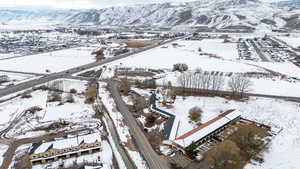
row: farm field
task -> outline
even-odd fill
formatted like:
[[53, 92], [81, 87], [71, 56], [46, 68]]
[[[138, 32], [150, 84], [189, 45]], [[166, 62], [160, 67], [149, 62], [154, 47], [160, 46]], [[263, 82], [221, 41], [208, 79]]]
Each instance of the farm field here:
[[300, 47], [300, 38], [298, 37], [290, 37], [278, 36], [277, 38], [285, 42], [289, 45], [295, 48], [296, 48]]
[[[203, 70], [210, 71], [236, 72], [265, 72], [264, 70], [253, 66], [227, 60], [213, 58], [207, 55], [200, 55], [198, 49], [202, 44], [208, 52], [212, 52], [213, 45], [220, 46], [220, 53], [213, 53], [225, 58], [230, 59], [236, 58], [237, 49], [232, 47], [232, 43], [224, 44], [219, 41], [221, 40], [210, 40], [208, 45], [205, 41], [190, 41], [180, 40], [173, 43], [179, 44], [175, 46], [171, 44], [164, 45], [163, 47], [159, 47], [139, 54], [134, 55], [116, 62], [109, 64], [111, 66], [118, 66], [136, 68], [141, 68], [164, 69], [172, 69], [173, 65], [177, 63], [186, 63], [191, 70], [199, 68]], [[225, 45], [227, 51], [224, 56], [220, 54], [222, 50]], [[233, 51], [233, 55], [228, 54]]]
[[94, 48], [95, 47], [82, 47], [80, 48], [68, 49], [47, 53], [27, 56], [5, 60], [0, 60], [0, 66], [2, 70], [9, 70], [22, 72], [41, 73], [47, 73], [46, 70], [50, 71], [49, 73], [57, 72], [85, 64], [87, 64], [95, 61], [95, 58], [91, 54]]

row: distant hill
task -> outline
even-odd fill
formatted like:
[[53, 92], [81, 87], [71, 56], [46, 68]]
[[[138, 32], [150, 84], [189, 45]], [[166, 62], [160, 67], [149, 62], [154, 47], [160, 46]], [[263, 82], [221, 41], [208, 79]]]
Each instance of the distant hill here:
[[299, 19], [298, 15], [300, 10], [294, 5], [299, 4], [300, 0], [283, 1], [276, 3], [263, 2], [259, 0], [202, 0], [194, 2], [178, 3], [148, 4], [124, 7], [114, 7], [102, 9], [80, 10], [47, 10], [35, 11], [13, 10], [0, 10], [0, 22], [25, 21], [39, 22], [42, 21], [80, 24], [91, 23], [99, 25], [109, 25], [114, 26], [125, 25], [171, 27], [180, 27], [200, 25], [206, 25], [210, 27], [221, 28], [234, 28], [238, 27], [262, 29], [280, 28], [285, 27], [296, 29], [300, 29]]

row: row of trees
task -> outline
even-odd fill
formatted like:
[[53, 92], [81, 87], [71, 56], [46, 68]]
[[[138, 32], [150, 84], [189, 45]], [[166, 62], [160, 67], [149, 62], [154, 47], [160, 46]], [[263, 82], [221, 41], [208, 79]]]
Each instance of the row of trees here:
[[[225, 79], [222, 75], [217, 75], [201, 71], [197, 70], [199, 71], [193, 72], [185, 72], [181, 74], [178, 78], [178, 82], [180, 86], [180, 87], [198, 90], [207, 90], [216, 91], [222, 90], [225, 84]], [[228, 81], [228, 86], [234, 96], [241, 96], [242, 98], [243, 93], [248, 92], [251, 86], [252, 86], [252, 82], [241, 74], [236, 74], [231, 77]]]
[[199, 71], [194, 73], [190, 72], [187, 72], [183, 73], [179, 76], [178, 81], [181, 87], [185, 88], [189, 88], [207, 90], [221, 90], [224, 84], [224, 77], [219, 75], [215, 75], [207, 73], [201, 72], [203, 71]]

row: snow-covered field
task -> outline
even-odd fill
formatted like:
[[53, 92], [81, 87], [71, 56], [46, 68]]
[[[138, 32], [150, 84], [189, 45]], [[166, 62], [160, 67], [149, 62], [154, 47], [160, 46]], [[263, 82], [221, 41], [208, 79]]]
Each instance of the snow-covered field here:
[[24, 72], [42, 73], [46, 73], [47, 68], [51, 72], [57, 72], [65, 70], [74, 67], [93, 62], [95, 59], [93, 55], [91, 55], [91, 53], [95, 47], [80, 47], [82, 48], [67, 49], [48, 53], [33, 55], [17, 58], [15, 58], [7, 60], [0, 60], [0, 66], [2, 70], [8, 70]]
[[281, 100], [260, 98], [251, 97], [249, 101], [245, 102], [230, 101], [222, 98], [214, 97], [215, 98], [207, 97], [187, 97], [184, 99], [180, 96], [176, 100], [173, 108], [167, 111], [172, 112], [178, 116], [181, 121], [178, 136], [194, 128], [193, 124], [189, 123], [188, 114], [189, 109], [195, 106], [199, 106], [203, 111], [202, 122], [205, 122], [223, 112], [230, 109], [236, 109], [242, 112], [242, 117], [269, 125], [283, 128], [282, 132], [271, 142], [269, 151], [264, 152], [263, 154], [265, 162], [260, 165], [249, 164], [245, 169], [295, 169], [299, 168], [300, 162], [299, 163], [300, 151], [300, 104]]
[[8, 31], [25, 30], [46, 30], [50, 28], [54, 28], [55, 27], [50, 25], [52, 24], [48, 24], [50, 23], [45, 21], [43, 22], [30, 22], [22, 21], [24, 22], [18, 21], [20, 22], [10, 22], [7, 24], [0, 24], [0, 32], [3, 31]]
[[[36, 112], [34, 116], [37, 117], [31, 120], [30, 124], [24, 122], [25, 119], [22, 118], [18, 124], [22, 124], [22, 128], [17, 128], [12, 130], [7, 134], [11, 137], [21, 138], [37, 136], [45, 134], [44, 132], [31, 132], [32, 126], [43, 126], [45, 122], [45, 124], [49, 124], [49, 122], [58, 121], [62, 119], [78, 124], [78, 125], [83, 124], [86, 126], [94, 126], [97, 124], [93, 119], [94, 111], [92, 105], [84, 104], [85, 98], [83, 95], [73, 95], [74, 103], [67, 103], [61, 104], [58, 102], [47, 103], [47, 98], [50, 92], [46, 91], [41, 91], [39, 90], [31, 93], [32, 97], [26, 99], [19, 97], [10, 100], [0, 104], [0, 112], [2, 115], [0, 122], [1, 129], [7, 127], [9, 123], [14, 119], [22, 114], [26, 109], [36, 106], [42, 108], [42, 111]], [[83, 92], [85, 88], [85, 82], [73, 80], [65, 80], [62, 85], [65, 90], [68, 91], [72, 88], [76, 87], [78, 92]], [[63, 101], [67, 98], [69, 94], [63, 92], [62, 97]]]
[[21, 55], [11, 53], [5, 54], [1, 53], [0, 55], [0, 59], [9, 58], [19, 56]]
[[[252, 86], [249, 88], [251, 88], [249, 92], [259, 94], [273, 95], [280, 96], [284, 96], [299, 97], [300, 95], [300, 83], [299, 81], [295, 82], [291, 82], [283, 80], [277, 79], [272, 79], [274, 80], [261, 78], [260, 79], [252, 78], [249, 79], [252, 81]], [[229, 87], [227, 87], [228, 92], [229, 91]]]
[[0, 70], [0, 76], [3, 75], [4, 75], [8, 76], [9, 80], [9, 82], [7, 82], [0, 84], [0, 89], [7, 87], [7, 86], [12, 84], [16, 84], [37, 78], [36, 76], [25, 74], [19, 74], [13, 73], [1, 72]]
[[199, 43], [196, 47], [201, 47], [202, 51], [203, 52], [208, 53], [215, 54], [220, 57], [227, 60], [235, 60], [239, 58], [238, 53], [237, 47], [237, 43], [224, 43], [224, 39], [204, 39], [197, 43]]
[[292, 63], [290, 62], [248, 62], [248, 63], [259, 66], [263, 68], [265, 68], [273, 71], [278, 72], [285, 75], [292, 77], [295, 77], [300, 79], [300, 67], [298, 67]]
[[[178, 43], [178, 46], [175, 47], [171, 44], [164, 45], [163, 47], [158, 47], [129, 57], [109, 64], [109, 65], [113, 66], [113, 65], [117, 66], [121, 65], [125, 67], [142, 68], [165, 69], [172, 69], [173, 65], [177, 63], [186, 63], [189, 67], [189, 69], [193, 69], [200, 68], [203, 70], [212, 71], [235, 72], [265, 72], [264, 70], [253, 66], [227, 60], [218, 59], [212, 58], [206, 55], [202, 55], [198, 52], [198, 48], [203, 44], [203, 51], [208, 50], [207, 52], [212, 52], [221, 56], [227, 59], [231, 59], [236, 58], [236, 54], [237, 52], [236, 48], [231, 48], [237, 44], [229, 43], [222, 43], [218, 40], [192, 41], [179, 40], [173, 43]], [[215, 46], [212, 45], [215, 44], [217, 47], [218, 51], [213, 50]], [[204, 41], [209, 41], [210, 46]], [[229, 53], [233, 52], [231, 56]]]
[[47, 93], [46, 91], [36, 91], [38, 92], [33, 92], [32, 95], [34, 97], [27, 99], [23, 99], [19, 97], [3, 103], [0, 103], [0, 111], [1, 117], [0, 122], [1, 126], [5, 125], [16, 116], [26, 109], [35, 106], [46, 107]]
[[[256, 78], [252, 77], [254, 78], [249, 78], [252, 84], [250, 87], [248, 92], [258, 94], [275, 95], [280, 96], [284, 96], [299, 97], [300, 95], [300, 82], [298, 81], [292, 81], [282, 80], [278, 78], [262, 78], [264, 77], [258, 78]], [[178, 79], [181, 73], [177, 72], [173, 72], [171, 73], [167, 73], [165, 77], [157, 80], [157, 84], [162, 85], [167, 85], [168, 82], [171, 82], [173, 86], [180, 86]], [[229, 91], [231, 90], [229, 86], [228, 85], [229, 77], [224, 77], [224, 81], [223, 82], [224, 86], [220, 89], [225, 91]]]
[[289, 45], [295, 48], [296, 48], [300, 47], [300, 37], [292, 37], [278, 36], [277, 38], [285, 42]]

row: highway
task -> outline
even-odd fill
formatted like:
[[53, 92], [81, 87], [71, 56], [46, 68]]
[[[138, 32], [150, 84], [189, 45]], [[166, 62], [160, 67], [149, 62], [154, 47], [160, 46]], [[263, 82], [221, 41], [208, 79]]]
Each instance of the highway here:
[[61, 78], [65, 78], [70, 76], [73, 74], [77, 73], [93, 68], [107, 64], [112, 62], [118, 60], [137, 54], [157, 47], [174, 41], [183, 38], [185, 38], [185, 35], [184, 37], [180, 37], [176, 38], [153, 45], [137, 50], [117, 56], [105, 59], [105, 60], [100, 61], [87, 64], [77, 67], [71, 68], [71, 69], [55, 73], [49, 74], [37, 79], [35, 79], [25, 82], [12, 86], [10, 86], [4, 89], [0, 89], [0, 98], [20, 91], [28, 89], [35, 86], [39, 85]]
[[118, 109], [121, 113], [124, 118], [125, 123], [126, 123], [130, 130], [131, 135], [132, 135], [141, 155], [143, 156], [148, 165], [150, 169], [170, 169], [170, 167], [166, 160], [163, 159], [163, 157], [158, 155], [153, 149], [145, 135], [137, 123], [131, 112], [129, 110], [127, 106], [123, 100], [119, 92], [119, 84], [117, 81], [111, 80], [108, 83], [108, 87], [111, 94], [114, 99]]

